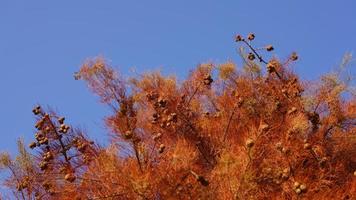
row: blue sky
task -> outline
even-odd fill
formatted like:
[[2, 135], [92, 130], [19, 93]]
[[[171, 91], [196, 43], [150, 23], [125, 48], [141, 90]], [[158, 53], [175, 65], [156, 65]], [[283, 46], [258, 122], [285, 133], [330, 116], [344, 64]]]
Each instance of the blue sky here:
[[97, 98], [88, 91], [83, 83], [73, 80], [73, 73], [78, 70], [81, 63], [87, 58], [102, 55], [109, 59], [115, 67], [128, 77], [130, 68], [136, 67], [139, 72], [161, 68], [167, 73], [175, 74], [181, 79], [198, 63], [212, 61], [217, 63], [229, 60], [238, 60], [233, 36], [237, 33], [246, 34], [253, 31], [256, 35], [256, 45], [273, 44], [276, 49], [274, 53], [283, 59], [293, 51], [297, 51], [301, 58], [295, 66], [295, 70], [305, 79], [314, 79], [329, 71], [339, 63], [344, 53], [356, 51], [356, 0], [297, 0], [246, 1], [236, 0], [189, 0], [172, 1], [162, 0], [141, 1], [107, 0], [63, 0], [59, 1], [37, 0], [0, 0], [0, 112], [0, 125], [1, 129], [0, 150], [16, 151], [16, 138], [24, 137], [27, 143], [33, 138], [34, 120], [31, 111], [33, 106], [38, 103], [48, 105], [57, 110], [73, 124], [86, 129], [91, 137], [103, 143], [108, 139], [102, 120], [109, 110], [99, 103]]

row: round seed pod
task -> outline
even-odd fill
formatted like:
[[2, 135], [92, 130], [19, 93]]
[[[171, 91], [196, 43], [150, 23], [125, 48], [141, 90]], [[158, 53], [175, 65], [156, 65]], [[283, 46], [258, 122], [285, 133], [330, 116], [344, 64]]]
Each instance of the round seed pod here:
[[45, 129], [46, 134], [47, 133], [50, 132], [51, 129], [48, 125]]
[[255, 142], [251, 139], [247, 139], [246, 144], [247, 149], [248, 148], [252, 148], [254, 146]]
[[71, 182], [71, 183], [75, 181], [76, 179], [75, 175], [73, 173], [69, 173], [65, 175], [64, 179], [69, 182]]
[[274, 64], [270, 63], [269, 62], [266, 66], [268, 72], [271, 73], [275, 71], [275, 67]]
[[172, 113], [168, 116], [167, 121], [170, 122], [177, 122], [177, 120], [178, 118], [176, 113]]
[[296, 189], [300, 187], [300, 183], [298, 182], [294, 182], [293, 187]]
[[288, 114], [292, 114], [296, 112], [297, 110], [297, 108], [296, 107], [292, 107], [288, 112]]
[[35, 115], [37, 115], [41, 113], [41, 107], [40, 106], [36, 106], [32, 111]]
[[281, 151], [283, 150], [283, 146], [281, 142], [277, 142], [279, 143], [276, 143], [276, 149], [280, 151]]
[[290, 59], [293, 61], [295, 61], [299, 58], [298, 57], [297, 53], [293, 52], [290, 57]]
[[247, 57], [248, 59], [252, 61], [253, 60], [255, 59], [255, 55], [253, 53], [249, 53]]
[[307, 186], [305, 184], [301, 184], [300, 187], [299, 187], [302, 192], [306, 191], [307, 190]]
[[235, 41], [238, 42], [242, 41], [243, 39], [241, 35], [236, 35], [235, 37]]
[[51, 152], [46, 152], [44, 156], [43, 157], [44, 161], [48, 161], [47, 162], [53, 159], [53, 156]]
[[47, 146], [48, 142], [48, 138], [44, 138], [38, 142], [40, 143], [38, 144], [42, 145], [46, 144]]
[[271, 45], [267, 45], [269, 46], [266, 46], [266, 50], [269, 51], [273, 51], [274, 49], [275, 48]]
[[159, 153], [163, 153], [165, 149], [165, 145], [164, 144], [160, 144], [158, 151]]
[[39, 166], [42, 171], [46, 170], [48, 168], [48, 164], [50, 164], [46, 161], [42, 161], [40, 164], [40, 166]]
[[58, 120], [59, 123], [62, 124], [64, 123], [65, 118], [64, 117], [60, 117]]
[[300, 188], [296, 188], [298, 189], [295, 189], [295, 191], [297, 194], [301, 194], [301, 192], [302, 192]]
[[311, 149], [311, 145], [309, 143], [305, 143], [304, 145], [304, 149], [309, 150]]
[[164, 99], [163, 98], [159, 98], [158, 101], [158, 106], [162, 108], [166, 106], [167, 105], [167, 101]]
[[33, 149], [37, 146], [36, 142], [32, 142], [29, 144], [29, 148]]
[[248, 40], [252, 41], [253, 40], [255, 39], [255, 35], [252, 33], [251, 32], [248, 36]]
[[209, 184], [209, 181], [204, 178], [204, 177], [199, 175], [197, 178], [197, 181], [201, 183], [201, 185], [206, 186], [210, 185]]
[[132, 131], [126, 131], [124, 134], [124, 138], [128, 140], [132, 138], [133, 136], [133, 135]]
[[79, 151], [83, 153], [86, 149], [87, 148], [87, 144], [83, 143], [81, 144], [77, 147], [78, 151]]
[[206, 86], [212, 85], [210, 84], [214, 81], [213, 80], [210, 74], [209, 74], [205, 76], [204, 79], [204, 85], [208, 85]]
[[155, 141], [161, 138], [162, 136], [162, 134], [160, 133], [158, 133], [154, 135], [153, 138]]

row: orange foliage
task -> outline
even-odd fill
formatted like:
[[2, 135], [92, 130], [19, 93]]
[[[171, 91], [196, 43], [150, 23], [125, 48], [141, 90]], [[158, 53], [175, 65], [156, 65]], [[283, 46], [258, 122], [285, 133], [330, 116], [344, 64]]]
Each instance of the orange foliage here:
[[[75, 130], [54, 113], [37, 107], [32, 111], [38, 116], [36, 124], [38, 131], [35, 136], [36, 142], [31, 143], [29, 147], [39, 149], [35, 154], [27, 153], [24, 147], [19, 159], [13, 160], [6, 154], [1, 155], [1, 166], [10, 170], [13, 174], [3, 183], [14, 191], [14, 195], [19, 199], [200, 199], [356, 199], [356, 103], [354, 93], [347, 97], [343, 95], [349, 88], [348, 83], [339, 79], [335, 74], [324, 76], [319, 85], [301, 82], [296, 74], [290, 70], [290, 65], [299, 58], [294, 52], [285, 62], [272, 57], [268, 63], [250, 43], [256, 38], [253, 33], [246, 39], [238, 34], [235, 41], [246, 46], [250, 53], [240, 52], [245, 61], [243, 70], [238, 69], [234, 63], [229, 62], [218, 65], [211, 63], [201, 64], [181, 83], [177, 83], [175, 77], [166, 77], [157, 72], [141, 75], [124, 81], [102, 58], [93, 59], [85, 63], [75, 77], [84, 80], [92, 91], [100, 97], [102, 102], [110, 106], [114, 112], [104, 120], [112, 136], [111, 145], [107, 147], [99, 147], [92, 142], [79, 130]], [[273, 46], [269, 45], [264, 48], [267, 52], [274, 50]], [[261, 66], [266, 66], [266, 74], [261, 73]]]

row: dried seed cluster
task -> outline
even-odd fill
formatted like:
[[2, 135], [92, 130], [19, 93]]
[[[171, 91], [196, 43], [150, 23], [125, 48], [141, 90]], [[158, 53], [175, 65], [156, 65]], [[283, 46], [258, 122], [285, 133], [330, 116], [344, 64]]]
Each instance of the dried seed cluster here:
[[[36, 141], [29, 144], [30, 149], [38, 147], [41, 153], [41, 159], [39, 163], [39, 168], [44, 174], [53, 173], [56, 167], [60, 168], [60, 173], [63, 174], [63, 179], [69, 182], [74, 182], [76, 179], [75, 171], [73, 170], [84, 163], [89, 163], [93, 158], [93, 152], [91, 146], [93, 143], [86, 140], [82, 137], [74, 137], [74, 131], [70, 132], [70, 126], [65, 124], [65, 117], [57, 117], [51, 114], [42, 111], [40, 106], [36, 106], [33, 110], [33, 112], [38, 118], [35, 125], [38, 131], [35, 134]], [[42, 184], [43, 190], [50, 195], [56, 194], [52, 182], [45, 179]], [[18, 189], [21, 190], [27, 187], [27, 179], [19, 184]], [[74, 152], [72, 146], [79, 154], [72, 155]], [[76, 157], [74, 162], [71, 161], [73, 157]], [[41, 196], [39, 192], [37, 192], [37, 196]]]
[[307, 187], [306, 184], [302, 184], [298, 182], [294, 182], [293, 189], [298, 195], [306, 192], [307, 191]]

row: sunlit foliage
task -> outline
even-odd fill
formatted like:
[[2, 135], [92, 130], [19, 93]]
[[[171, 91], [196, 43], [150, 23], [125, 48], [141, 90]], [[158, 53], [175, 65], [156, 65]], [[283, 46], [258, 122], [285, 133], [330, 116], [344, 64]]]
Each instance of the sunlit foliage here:
[[111, 138], [109, 147], [98, 147], [80, 130], [66, 124], [63, 118], [38, 106], [32, 111], [36, 116], [35, 140], [29, 147], [36, 150], [29, 153], [20, 139], [18, 143], [19, 155], [13, 160], [8, 153], [2, 153], [0, 159], [1, 168], [10, 170], [11, 174], [3, 183], [12, 191], [16, 199], [212, 199], [356, 199], [356, 108], [355, 93], [352, 87], [352, 75], [344, 73], [351, 60], [350, 55], [346, 55], [338, 71], [322, 76], [319, 82], [304, 82], [290, 69], [299, 58], [295, 52], [283, 61], [269, 55], [275, 48], [271, 45], [256, 49], [252, 44], [256, 36], [251, 33], [245, 38], [240, 35], [235, 36], [243, 61], [241, 67], [230, 61], [221, 64], [207, 63], [198, 65], [183, 82], [178, 82], [174, 76], [164, 76], [157, 71], [125, 79], [111, 67], [104, 58], [95, 58], [84, 63], [74, 78], [84, 80], [92, 91], [100, 97], [101, 102], [109, 106], [113, 112], [104, 119]]

